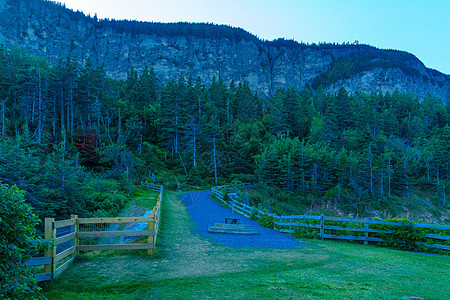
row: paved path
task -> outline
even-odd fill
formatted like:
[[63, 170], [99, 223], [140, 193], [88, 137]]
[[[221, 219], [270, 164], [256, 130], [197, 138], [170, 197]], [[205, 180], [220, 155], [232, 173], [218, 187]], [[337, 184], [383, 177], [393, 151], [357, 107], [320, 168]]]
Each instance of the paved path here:
[[231, 209], [221, 206], [217, 201], [213, 201], [210, 197], [211, 191], [203, 191], [201, 192], [190, 192], [181, 195], [183, 203], [186, 205], [188, 211], [197, 225], [197, 233], [210, 238], [214, 241], [229, 246], [235, 246], [240, 247], [244, 246], [255, 247], [278, 248], [291, 248], [299, 246], [306, 246], [307, 244], [301, 242], [289, 235], [281, 233], [267, 228], [260, 225], [256, 222], [248, 218], [235, 213], [233, 216], [240, 219], [240, 224], [250, 224], [254, 228], [258, 230], [259, 234], [255, 235], [224, 234], [218, 233], [209, 233], [207, 228], [215, 223], [224, 223], [226, 217], [232, 217]]

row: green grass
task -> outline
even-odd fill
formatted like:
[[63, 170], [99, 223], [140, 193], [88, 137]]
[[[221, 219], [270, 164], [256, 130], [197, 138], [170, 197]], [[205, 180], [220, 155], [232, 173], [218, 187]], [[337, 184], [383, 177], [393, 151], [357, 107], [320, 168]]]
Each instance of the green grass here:
[[45, 296], [51, 299], [246, 299], [260, 298], [265, 299], [400, 299], [404, 297], [421, 297], [427, 299], [450, 299], [450, 257], [427, 255], [341, 242], [307, 240], [310, 246], [292, 249], [236, 248], [214, 244], [210, 240], [191, 234], [195, 226], [176, 193], [166, 193], [163, 202], [163, 217], [156, 256], [148, 256], [135, 252], [130, 255], [104, 255], [92, 254], [81, 257], [63, 274], [57, 279], [44, 287]]
[[158, 200], [159, 192], [157, 192], [145, 189], [138, 189], [137, 191], [133, 193], [132, 200], [137, 205], [145, 209], [150, 210], [155, 206]]

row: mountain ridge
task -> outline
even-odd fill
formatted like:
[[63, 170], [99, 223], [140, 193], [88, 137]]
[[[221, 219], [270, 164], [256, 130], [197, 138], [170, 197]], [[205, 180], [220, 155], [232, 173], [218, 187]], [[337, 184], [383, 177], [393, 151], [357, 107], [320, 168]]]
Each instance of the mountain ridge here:
[[75, 56], [80, 63], [85, 63], [88, 57], [96, 64], [104, 64], [108, 76], [117, 79], [125, 79], [132, 65], [139, 73], [147, 66], [153, 66], [164, 82], [181, 75], [199, 77], [208, 84], [216, 77], [228, 82], [232, 80], [236, 82], [249, 81], [251, 87], [261, 95], [272, 95], [276, 89], [295, 87], [300, 90], [306, 88], [317, 90], [320, 86], [327, 92], [335, 92], [343, 85], [350, 93], [363, 92], [392, 92], [397, 89], [401, 92], [411, 92], [422, 98], [428, 93], [436, 95], [446, 101], [450, 93], [450, 76], [428, 68], [412, 54], [396, 50], [382, 50], [368, 45], [330, 44], [308, 45], [281, 38], [273, 41], [265, 41], [242, 29], [229, 26], [200, 23], [158, 23], [121, 20], [97, 19], [69, 9], [52, 1], [38, 0], [0, 0], [0, 41], [8, 47], [24, 48], [34, 55], [45, 56], [53, 63], [62, 56]]

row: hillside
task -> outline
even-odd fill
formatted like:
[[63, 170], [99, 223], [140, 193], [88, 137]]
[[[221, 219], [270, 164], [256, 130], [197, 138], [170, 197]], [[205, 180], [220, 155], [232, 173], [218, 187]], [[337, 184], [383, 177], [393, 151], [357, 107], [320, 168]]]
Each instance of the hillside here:
[[450, 93], [450, 77], [437, 71], [426, 68], [413, 54], [392, 50], [381, 50], [367, 45], [337, 44], [307, 45], [281, 39], [273, 41], [263, 41], [242, 29], [222, 25], [181, 23], [167, 24], [132, 21], [99, 20], [95, 17], [89, 17], [79, 12], [74, 12], [50, 1], [38, 0], [0, 0], [0, 41], [8, 47], [26, 48], [31, 54], [48, 57], [53, 64], [60, 57], [73, 56], [83, 65], [89, 57], [94, 64], [104, 64], [106, 73], [110, 78], [125, 79], [132, 65], [139, 73], [147, 66], [154, 66], [155, 72], [160, 75], [164, 83], [183, 74], [194, 78], [198, 76], [207, 84], [211, 84], [214, 77], [229, 82], [233, 80], [237, 83], [245, 81], [260, 95], [270, 96], [279, 88], [296, 87], [299, 91], [309, 86], [314, 90], [322, 86], [326, 92], [337, 92], [342, 85], [350, 92], [392, 92], [396, 89], [405, 93], [411, 92], [423, 99], [428, 91], [446, 101]]
[[[3, 1], [0, 28], [5, 45], [0, 46], [0, 181], [26, 190], [26, 200], [33, 205], [39, 217], [52, 216], [67, 218], [76, 211], [80, 217], [116, 215], [126, 203], [127, 197], [141, 180], [153, 180], [151, 174], [155, 174], [157, 182], [170, 189], [199, 187], [259, 181], [264, 188], [249, 201], [289, 214], [311, 210], [319, 203], [334, 203], [340, 213], [367, 216], [402, 216], [437, 222], [448, 222], [449, 218], [450, 130], [450, 107], [446, 100], [427, 91], [427, 85], [443, 90], [449, 86], [436, 80], [447, 76], [427, 69], [412, 55], [404, 52], [380, 50], [366, 45], [304, 45], [282, 39], [269, 42], [260, 40], [241, 29], [203, 24], [166, 24], [133, 22], [99, 21], [68, 10], [52, 2], [35, 0]], [[369, 92], [379, 88], [368, 83], [390, 73], [405, 80], [393, 93], [363, 93], [365, 83]], [[219, 77], [215, 77], [211, 63], [219, 59], [225, 62], [232, 56], [234, 60]], [[263, 71], [245, 73], [252, 63], [271, 70], [271, 81], [260, 82]], [[304, 69], [297, 68], [292, 53], [305, 56], [304, 64], [311, 66], [307, 81]], [[251, 51], [273, 57], [271, 67], [261, 65]], [[309, 88], [296, 89], [288, 79], [304, 80]], [[404, 92], [409, 83], [418, 94]], [[169, 59], [157, 59], [162, 54], [171, 55]], [[147, 61], [156, 63], [141, 70]], [[192, 59], [197, 59], [192, 68], [187, 66]], [[305, 52], [316, 58], [306, 60]], [[414, 84], [414, 80], [422, 80], [422, 85]], [[143, 57], [135, 57], [140, 50]], [[49, 58], [37, 56], [44, 53]]]

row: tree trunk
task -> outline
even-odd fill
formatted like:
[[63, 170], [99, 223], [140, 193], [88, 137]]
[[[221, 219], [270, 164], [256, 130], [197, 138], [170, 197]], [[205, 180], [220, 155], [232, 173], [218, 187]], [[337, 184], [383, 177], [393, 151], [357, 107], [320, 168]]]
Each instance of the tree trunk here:
[[228, 96], [226, 104], [227, 114], [227, 125], [231, 124], [230, 123], [230, 99]]
[[389, 167], [388, 172], [388, 197], [391, 198], [391, 158], [389, 153], [388, 160], [388, 169]]
[[7, 108], [6, 107], [6, 103], [8, 99], [7, 97], [6, 99], [0, 102], [1, 108], [2, 127], [2, 131], [1, 131], [3, 136], [5, 136], [6, 132], [6, 112]]
[[38, 126], [37, 130], [38, 132], [37, 143], [40, 144], [41, 144], [42, 140], [42, 110], [43, 112], [42, 105], [42, 94], [41, 79], [41, 75], [40, 70], [41, 69], [37, 68], [38, 84]]
[[56, 95], [54, 95], [53, 104], [53, 110], [52, 125], [52, 129], [53, 137], [55, 137], [56, 133]]
[[117, 142], [118, 144], [121, 140], [121, 109], [119, 106], [119, 112], [118, 119], [119, 117], [118, 124], [118, 133]]
[[68, 100], [67, 98], [68, 103], [66, 105], [66, 138], [69, 134], [70, 136], [70, 91], [68, 91]]
[[439, 188], [440, 183], [439, 172], [439, 166], [437, 166], [436, 176], [437, 180], [437, 185]]
[[183, 167], [185, 171], [186, 176], [188, 176], [188, 175], [185, 165], [181, 156], [181, 154], [179, 154], [180, 159]]
[[201, 123], [201, 98], [202, 97], [198, 96], [198, 105], [199, 119], [199, 123]]
[[143, 140], [143, 129], [140, 136], [140, 141], [138, 147], [139, 152], [139, 156], [143, 155], [142, 154]]
[[193, 139], [193, 161], [194, 159], [193, 163], [195, 167], [196, 165], [196, 155], [197, 157], [196, 148], [196, 129], [195, 120], [196, 119], [192, 118], [194, 126], [193, 131], [194, 134]]
[[61, 75], [61, 85], [60, 96], [60, 100], [61, 118], [61, 135], [63, 135], [64, 131], [64, 87], [62, 73]]
[[74, 121], [74, 113], [73, 88], [73, 79], [71, 79], [69, 94], [70, 100], [70, 116], [71, 114], [70, 121], [70, 135], [72, 141], [73, 139]]
[[443, 201], [442, 206], [446, 207], [445, 206], [446, 202], [446, 184], [443, 184]]
[[304, 157], [304, 144], [302, 141], [301, 158], [301, 186], [302, 192], [305, 192], [305, 174]]
[[370, 171], [370, 192], [372, 195], [373, 191], [373, 159], [370, 145], [369, 148], [369, 155]]
[[175, 153], [178, 153], [178, 113], [176, 114], [175, 123]]
[[217, 185], [217, 171], [216, 156], [216, 142], [215, 135], [213, 139], [214, 147], [214, 169], [215, 181], [215, 185]]

